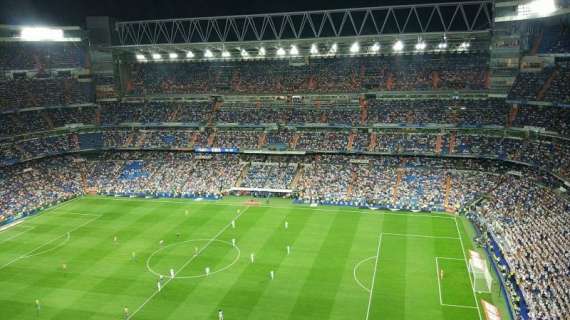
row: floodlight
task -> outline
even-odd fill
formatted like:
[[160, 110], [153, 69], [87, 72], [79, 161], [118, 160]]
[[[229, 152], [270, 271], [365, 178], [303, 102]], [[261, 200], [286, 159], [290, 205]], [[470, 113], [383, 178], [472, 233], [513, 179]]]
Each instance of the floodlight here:
[[337, 52], [338, 48], [338, 47], [337, 43], [334, 43], [331, 47], [329, 51], [330, 54], [333, 54]]
[[60, 41], [64, 40], [64, 35], [62, 29], [49, 28], [45, 27], [23, 27], [20, 32], [20, 38], [25, 41]]
[[298, 49], [296, 45], [291, 45], [289, 52], [290, 55], [298, 55], [299, 53]]
[[146, 57], [142, 54], [136, 54], [136, 59], [139, 61], [146, 61]]
[[213, 54], [211, 50], [207, 49], [206, 49], [204, 53], [204, 57], [207, 58], [212, 58], [213, 56]]
[[284, 56], [286, 53], [284, 49], [280, 47], [276, 52], [277, 55], [280, 56]]
[[318, 48], [316, 44], [312, 44], [310, 49], [310, 53], [313, 55], [318, 55], [319, 53]]
[[194, 54], [192, 51], [188, 51], [186, 54], [186, 58], [194, 58], [195, 55]]
[[358, 42], [354, 42], [351, 46], [349, 50], [350, 50], [351, 53], [358, 53], [360, 50], [360, 46]]
[[264, 47], [260, 47], [262, 48], [259, 48], [258, 55], [261, 56], [265, 56], [266, 54], [266, 49]]
[[447, 42], [442, 42], [438, 44], [438, 49], [442, 50], [447, 49], [448, 45]]
[[169, 57], [170, 59], [174, 60], [178, 58], [178, 54], [174, 52], [170, 52], [172, 53], [169, 53]]
[[241, 56], [245, 58], [250, 56], [249, 55], [249, 54], [247, 50], [243, 49], [241, 51]]
[[162, 56], [158, 53], [152, 53], [151, 55], [154, 61], [155, 60], [161, 60], [162, 58]]
[[231, 55], [229, 51], [225, 50], [223, 50], [221, 55], [223, 58], [227, 58], [231, 57]]
[[380, 44], [378, 42], [374, 43], [370, 48], [370, 51], [374, 53], [375, 53], [379, 52], [380, 48]]
[[427, 45], [424, 41], [418, 41], [420, 42], [416, 43], [415, 48], [417, 51], [422, 51], [426, 49]]
[[398, 52], [402, 51], [404, 48], [404, 43], [400, 40], [396, 41], [393, 45], [392, 49], [394, 50], [392, 51]]
[[470, 43], [468, 42], [462, 42], [459, 47], [459, 50], [466, 50], [470, 47]]

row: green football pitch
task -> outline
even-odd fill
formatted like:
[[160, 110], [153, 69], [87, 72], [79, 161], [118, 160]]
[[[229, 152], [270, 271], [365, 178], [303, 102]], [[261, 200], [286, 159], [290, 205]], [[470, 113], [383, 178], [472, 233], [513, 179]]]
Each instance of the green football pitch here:
[[[220, 201], [162, 200], [92, 197], [84, 197], [64, 203], [0, 232], [0, 319], [217, 319], [219, 309], [223, 309], [224, 319], [427, 319], [480, 320], [486, 318], [480, 308], [481, 299], [497, 304], [504, 313], [505, 303], [499, 295], [496, 282], [490, 294], [474, 293], [465, 258], [471, 248], [472, 228], [462, 218], [441, 214], [396, 213], [335, 207], [311, 207], [291, 204], [290, 200], [275, 199], [249, 207], [243, 198], [230, 198]], [[173, 279], [170, 275], [171, 268], [176, 273]]]

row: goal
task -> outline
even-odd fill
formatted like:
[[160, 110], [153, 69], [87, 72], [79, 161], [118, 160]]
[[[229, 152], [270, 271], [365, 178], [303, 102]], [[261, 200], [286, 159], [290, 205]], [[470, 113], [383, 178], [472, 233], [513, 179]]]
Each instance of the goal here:
[[476, 251], [470, 251], [469, 267], [469, 271], [472, 275], [473, 283], [473, 287], [476, 292], [491, 292], [493, 279], [488, 267], [487, 261]]

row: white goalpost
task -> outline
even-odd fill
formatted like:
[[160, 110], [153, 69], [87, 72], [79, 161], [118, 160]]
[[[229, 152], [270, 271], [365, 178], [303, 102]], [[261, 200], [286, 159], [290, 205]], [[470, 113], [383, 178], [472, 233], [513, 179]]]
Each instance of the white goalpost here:
[[476, 251], [470, 251], [469, 267], [469, 271], [472, 275], [473, 279], [473, 287], [476, 292], [491, 292], [493, 279], [488, 267], [487, 261]]

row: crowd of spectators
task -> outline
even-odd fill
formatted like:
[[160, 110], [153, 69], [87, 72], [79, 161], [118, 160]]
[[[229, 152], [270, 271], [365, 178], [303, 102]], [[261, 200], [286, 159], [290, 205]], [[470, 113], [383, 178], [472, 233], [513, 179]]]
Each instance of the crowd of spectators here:
[[522, 290], [530, 311], [530, 319], [548, 319], [559, 320], [566, 319], [570, 311], [570, 231], [568, 224], [570, 217], [570, 203], [547, 185], [539, 184], [533, 176], [506, 176], [503, 183], [493, 190], [488, 198], [477, 208], [476, 213], [498, 240], [501, 245], [503, 253], [513, 273], [511, 275]]
[[80, 83], [76, 78], [69, 76], [61, 76], [61, 77], [41, 79], [39, 78], [29, 79], [25, 78], [10, 80], [0, 80], [0, 111], [6, 111], [40, 107], [57, 106], [62, 106], [71, 104], [86, 103], [91, 101], [89, 84]]
[[268, 162], [252, 162], [241, 182], [240, 187], [249, 188], [281, 189], [289, 189], [297, 169], [297, 165], [290, 163]]
[[149, 103], [128, 103], [106, 102], [99, 105], [85, 105], [0, 113], [0, 120], [4, 125], [0, 127], [0, 137], [49, 130], [77, 124], [106, 127], [134, 123], [138, 123], [148, 126], [166, 126], [170, 123], [176, 123], [194, 127], [217, 125], [261, 126], [263, 124], [276, 124], [284, 126], [299, 126], [310, 124], [328, 125], [337, 127], [372, 126], [399, 126], [424, 127], [431, 124], [440, 125], [452, 125], [464, 128], [482, 127], [537, 127], [563, 136], [568, 134], [568, 120], [570, 109], [561, 107], [524, 105], [508, 106], [504, 100], [496, 99], [468, 100], [432, 100], [370, 100], [363, 116], [361, 108], [356, 105], [342, 105], [323, 107], [300, 105], [271, 105], [251, 106], [232, 103], [216, 107], [212, 103], [204, 102], [180, 103], [155, 102]]
[[36, 161], [10, 166], [0, 168], [0, 180], [2, 187], [0, 190], [0, 223], [7, 220], [27, 215], [32, 213], [37, 209], [46, 207], [54, 204], [60, 201], [66, 200], [82, 193], [80, 173], [73, 159], [65, 157], [58, 157]]
[[338, 92], [358, 92], [364, 90], [414, 91], [421, 90], [482, 90], [488, 87], [488, 54], [470, 53], [453, 53], [451, 54], [429, 54], [409, 56], [332, 57], [307, 59], [304, 63], [292, 64], [287, 60], [257, 60], [233, 62], [229, 61], [216, 61], [197, 63], [148, 63], [131, 65], [133, 77], [129, 86], [130, 94], [137, 95], [164, 94], [217, 93], [269, 93]]
[[0, 73], [7, 71], [15, 71], [34, 70], [39, 71], [51, 69], [63, 69], [80, 68], [87, 65], [86, 53], [84, 48], [80, 44], [69, 42], [10, 42], [3, 42], [0, 46]]

